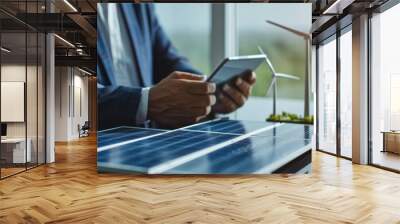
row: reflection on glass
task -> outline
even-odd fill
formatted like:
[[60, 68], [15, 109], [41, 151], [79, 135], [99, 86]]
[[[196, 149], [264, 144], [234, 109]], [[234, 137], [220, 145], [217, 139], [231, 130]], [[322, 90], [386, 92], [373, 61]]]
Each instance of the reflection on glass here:
[[319, 112], [318, 116], [319, 128], [318, 138], [319, 145], [319, 149], [332, 153], [336, 153], [336, 41], [335, 39], [319, 47], [319, 56], [318, 60], [319, 66], [319, 106]]
[[[383, 136], [382, 132], [395, 131], [400, 130], [400, 107], [399, 103], [400, 87], [400, 64], [398, 58], [398, 52], [400, 52], [400, 46], [399, 42], [400, 34], [397, 30], [392, 27], [398, 27], [398, 21], [400, 21], [400, 5], [397, 5], [382, 13], [374, 15], [372, 19], [372, 50], [375, 54], [372, 54], [372, 78], [371, 82], [372, 94], [371, 106], [372, 110], [371, 118], [372, 122], [372, 145], [373, 143], [372, 163], [400, 171], [400, 155], [392, 152], [381, 152], [385, 149], [383, 143]], [[399, 146], [394, 148], [400, 148]]]
[[26, 160], [30, 161], [30, 146], [26, 138], [25, 100], [26, 82], [26, 33], [22, 33], [2, 33], [1, 38], [1, 46], [11, 50], [7, 52], [2, 51], [1, 72], [1, 122], [6, 125], [6, 134], [2, 137], [1, 144], [2, 178], [25, 170]]
[[340, 87], [340, 109], [341, 131], [341, 155], [351, 158], [352, 156], [352, 35], [351, 30], [340, 37], [340, 66], [341, 70]]

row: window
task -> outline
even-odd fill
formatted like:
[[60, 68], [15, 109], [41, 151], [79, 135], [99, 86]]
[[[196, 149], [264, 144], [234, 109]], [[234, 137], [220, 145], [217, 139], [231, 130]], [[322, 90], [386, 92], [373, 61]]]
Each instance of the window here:
[[399, 44], [400, 34], [397, 29], [400, 19], [400, 5], [397, 5], [379, 14], [375, 14], [371, 19], [372, 45], [372, 50], [371, 99], [371, 110], [372, 163], [378, 165], [397, 170], [400, 170], [400, 155], [385, 150], [383, 137], [383, 132], [397, 131], [400, 130], [400, 107], [399, 103], [400, 87], [400, 64], [398, 58], [398, 54], [400, 51], [400, 42]]
[[[311, 25], [311, 4], [305, 4], [235, 4], [225, 5], [225, 16], [213, 15], [212, 10], [221, 5], [213, 4], [186, 4], [165, 3], [161, 4], [155, 4], [160, 23], [178, 50], [191, 61], [194, 66], [198, 68], [205, 74], [209, 74], [213, 68], [211, 58], [211, 41], [212, 21], [221, 23], [220, 19], [225, 19], [225, 30], [219, 32], [227, 38], [234, 36], [232, 45], [226, 46], [225, 52], [234, 52], [238, 55], [259, 54], [258, 46], [262, 47], [269, 55], [274, 64], [275, 68], [278, 72], [296, 75], [301, 80], [290, 80], [282, 79], [278, 80], [278, 88], [277, 113], [284, 111], [302, 115], [304, 111], [304, 106], [305, 42], [303, 38], [294, 35], [266, 23], [267, 19], [275, 21], [304, 32], [309, 32]], [[268, 67], [264, 63], [257, 71], [257, 83], [252, 93], [253, 97], [236, 113], [236, 117], [245, 120], [265, 120], [272, 111], [272, 98], [271, 93], [266, 97], [267, 89], [271, 81], [271, 73]], [[255, 109], [261, 107], [265, 108], [263, 110]], [[176, 15], [176, 11], [181, 12]]]
[[204, 74], [210, 74], [212, 68], [210, 58], [210, 47], [211, 39], [210, 41], [211, 19], [211, 4], [207, 4], [203, 3], [199, 4], [181, 3], [163, 3], [161, 4], [155, 4], [155, 6], [159, 21], [167, 34], [180, 53], [189, 59], [192, 64]]
[[[306, 51], [306, 44], [304, 39], [287, 31], [267, 23], [267, 19], [303, 32], [309, 32], [311, 25], [311, 4], [262, 4], [258, 3], [246, 4], [236, 4], [237, 16], [238, 50], [238, 55], [259, 54], [258, 46], [260, 46], [268, 55], [276, 71], [297, 76], [301, 80], [294, 80], [282, 78], [277, 78], [277, 113], [286, 112], [303, 115], [304, 111], [304, 86]], [[257, 81], [252, 93], [252, 96], [246, 106], [238, 111], [238, 118], [246, 120], [265, 120], [272, 112], [272, 91], [267, 94], [267, 90], [271, 82], [272, 75], [270, 70], [266, 64], [262, 64], [256, 71], [257, 77]]]
[[352, 34], [351, 29], [340, 36], [340, 122], [341, 120], [340, 128], [340, 134], [341, 136], [340, 141], [341, 145], [340, 149], [341, 151], [341, 155], [350, 158], [352, 157]]
[[337, 131], [336, 124], [336, 74], [337, 76], [336, 67], [336, 38], [334, 35], [328, 42], [323, 44], [319, 46], [318, 51], [318, 59], [319, 67], [318, 76], [319, 93], [318, 100], [319, 98], [318, 107], [318, 123], [319, 127], [318, 132], [318, 143], [319, 149], [328, 152], [336, 154], [336, 136]]
[[[352, 71], [352, 27], [349, 25], [340, 31], [340, 36], [333, 35], [319, 45], [318, 52], [318, 85], [319, 89], [318, 94], [318, 137], [317, 141], [319, 150], [339, 155], [339, 156], [350, 159], [352, 156], [352, 83], [353, 76]], [[341, 123], [338, 125], [338, 119]], [[339, 58], [336, 57], [339, 53]], [[338, 87], [340, 91], [338, 93]]]

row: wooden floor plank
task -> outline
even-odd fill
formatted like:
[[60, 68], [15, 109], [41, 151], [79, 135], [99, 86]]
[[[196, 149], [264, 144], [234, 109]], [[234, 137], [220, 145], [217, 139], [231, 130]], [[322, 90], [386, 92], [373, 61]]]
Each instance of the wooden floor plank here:
[[157, 176], [106, 174], [98, 174], [96, 168], [96, 137], [91, 137], [65, 144], [56, 144], [56, 163], [43, 166], [0, 181], [0, 223], [180, 223], [400, 223], [400, 175], [369, 166], [353, 165], [351, 162], [318, 152], [313, 152], [312, 175], [258, 175], [222, 176]]

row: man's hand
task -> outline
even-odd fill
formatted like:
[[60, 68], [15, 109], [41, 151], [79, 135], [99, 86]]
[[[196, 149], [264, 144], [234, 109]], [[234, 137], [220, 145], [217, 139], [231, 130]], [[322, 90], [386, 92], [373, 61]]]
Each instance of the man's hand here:
[[229, 113], [234, 111], [240, 107], [244, 105], [251, 93], [252, 86], [256, 83], [256, 77], [255, 72], [249, 71], [243, 76], [238, 78], [231, 83], [224, 85], [220, 91], [217, 96], [217, 102], [212, 108], [213, 113]]
[[214, 93], [216, 89], [215, 84], [204, 82], [202, 76], [177, 71], [172, 73], [166, 78], [150, 89], [149, 95], [148, 118], [156, 122], [163, 127], [170, 128], [174, 128], [198, 122], [200, 120], [208, 115], [211, 110], [211, 106], [215, 104], [216, 100]]

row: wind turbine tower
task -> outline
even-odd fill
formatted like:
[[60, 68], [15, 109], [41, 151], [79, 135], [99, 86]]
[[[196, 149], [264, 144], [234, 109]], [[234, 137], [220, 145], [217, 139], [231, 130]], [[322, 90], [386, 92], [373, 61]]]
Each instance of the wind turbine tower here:
[[309, 110], [310, 108], [309, 97], [310, 93], [309, 90], [310, 86], [309, 82], [310, 78], [310, 61], [311, 63], [310, 57], [311, 53], [310, 52], [311, 41], [312, 39], [310, 33], [303, 32], [286, 26], [269, 20], [265, 21], [270, 24], [280, 28], [298, 36], [302, 37], [305, 41], [306, 55], [305, 76], [305, 81], [304, 79], [305, 84], [304, 95], [304, 117], [311, 115]]

